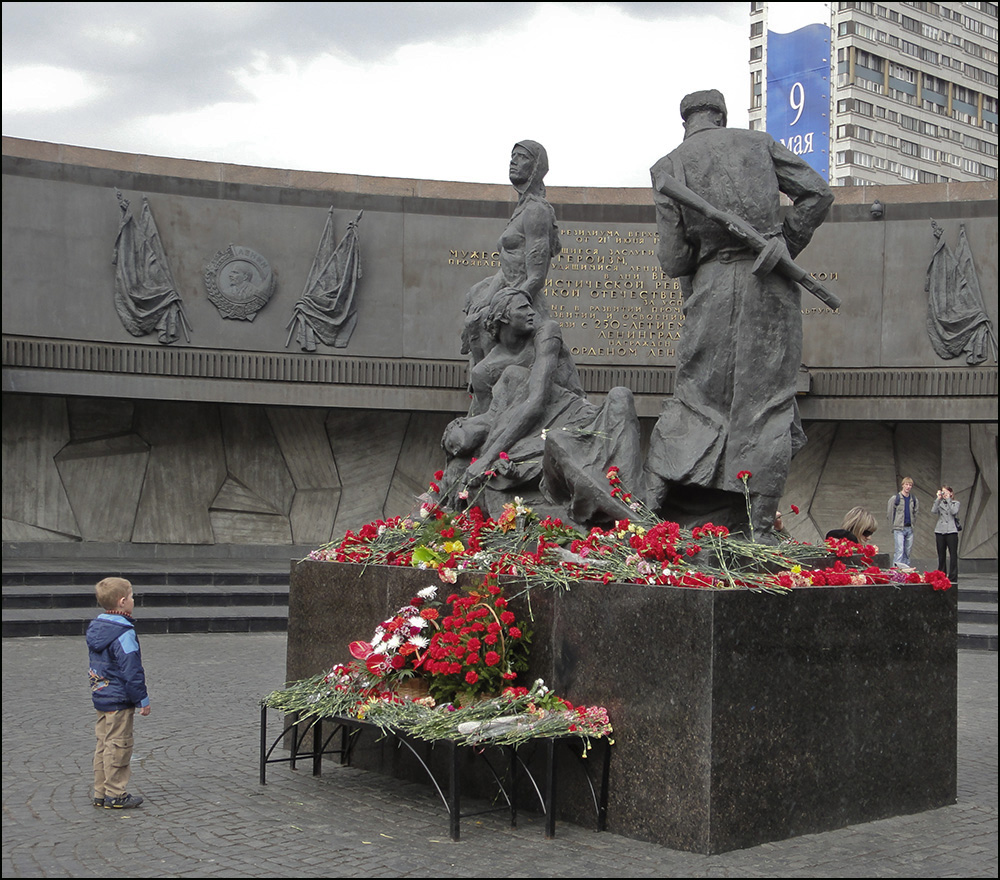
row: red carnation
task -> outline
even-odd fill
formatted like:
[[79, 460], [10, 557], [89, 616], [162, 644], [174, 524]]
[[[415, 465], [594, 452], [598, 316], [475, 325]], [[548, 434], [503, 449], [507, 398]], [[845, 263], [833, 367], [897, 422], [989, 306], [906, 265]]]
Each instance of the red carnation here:
[[466, 673], [465, 677], [465, 681], [469, 684], [475, 684], [479, 678], [478, 674], [474, 671], [471, 670]]

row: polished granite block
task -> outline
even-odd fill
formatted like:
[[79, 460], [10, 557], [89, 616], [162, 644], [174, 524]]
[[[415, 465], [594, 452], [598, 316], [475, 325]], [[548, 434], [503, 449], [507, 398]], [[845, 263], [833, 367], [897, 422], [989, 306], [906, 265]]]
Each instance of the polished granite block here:
[[[957, 791], [957, 591], [936, 592], [926, 585], [806, 588], [779, 595], [738, 590], [721, 591], [580, 582], [569, 590], [532, 592], [530, 613], [534, 636], [530, 677], [540, 677], [573, 703], [605, 705], [615, 728], [607, 827], [615, 833], [687, 851], [714, 853], [955, 803]], [[310, 676], [347, 657], [346, 645], [354, 639], [370, 637], [375, 625], [419, 589], [435, 582], [435, 574], [402, 568], [303, 562], [293, 568], [290, 589], [287, 673], [289, 680]], [[559, 817], [590, 826], [591, 819], [580, 774], [565, 764]], [[520, 618], [529, 615], [523, 596], [513, 605]]]

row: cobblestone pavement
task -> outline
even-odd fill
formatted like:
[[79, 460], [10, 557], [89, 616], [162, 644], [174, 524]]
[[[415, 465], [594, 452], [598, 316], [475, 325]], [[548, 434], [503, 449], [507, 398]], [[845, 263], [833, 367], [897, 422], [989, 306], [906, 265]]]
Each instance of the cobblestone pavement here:
[[461, 842], [448, 839], [446, 813], [429, 788], [327, 763], [322, 778], [312, 778], [307, 761], [294, 772], [285, 765], [269, 767], [267, 786], [258, 785], [258, 699], [284, 682], [285, 634], [155, 635], [140, 637], [154, 706], [150, 717], [137, 717], [131, 791], [147, 798], [142, 809], [116, 812], [91, 807], [92, 709], [85, 677], [86, 648], [81, 638], [58, 637], [3, 639], [3, 877], [389, 877], [998, 877], [997, 653], [959, 652], [959, 743], [958, 804], [944, 808], [711, 856], [686, 853], [560, 822], [555, 840], [544, 840], [541, 818], [524, 813], [517, 829], [510, 829], [501, 813], [463, 821]]

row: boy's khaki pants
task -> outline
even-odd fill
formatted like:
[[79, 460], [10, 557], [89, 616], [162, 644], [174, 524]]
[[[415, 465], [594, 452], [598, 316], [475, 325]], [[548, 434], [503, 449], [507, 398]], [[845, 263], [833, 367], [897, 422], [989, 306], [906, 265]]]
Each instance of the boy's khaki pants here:
[[98, 712], [95, 730], [97, 740], [93, 764], [94, 770], [94, 797], [119, 797], [125, 794], [130, 776], [130, 761], [133, 749], [133, 735], [134, 707], [122, 710]]

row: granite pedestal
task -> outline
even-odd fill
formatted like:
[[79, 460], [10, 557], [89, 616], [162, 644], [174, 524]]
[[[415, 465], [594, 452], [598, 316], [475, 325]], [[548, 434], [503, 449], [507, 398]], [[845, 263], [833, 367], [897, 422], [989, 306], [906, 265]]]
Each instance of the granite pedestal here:
[[[938, 592], [927, 585], [804, 588], [780, 595], [739, 590], [723, 591], [580, 582], [567, 591], [532, 590], [530, 606], [534, 634], [530, 678], [539, 677], [573, 703], [605, 705], [615, 728], [608, 806], [608, 831], [678, 849], [709, 854], [953, 804], [957, 795], [957, 591]], [[348, 642], [370, 637], [375, 625], [422, 588], [436, 582], [435, 573], [411, 569], [304, 561], [293, 565], [290, 586], [287, 673], [289, 681], [310, 676], [346, 659]], [[560, 818], [589, 824], [587, 799], [574, 796], [578, 778], [561, 779]], [[529, 615], [523, 596], [511, 604], [520, 618]]]

